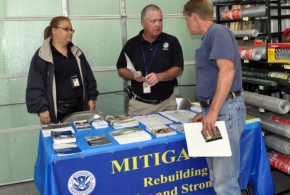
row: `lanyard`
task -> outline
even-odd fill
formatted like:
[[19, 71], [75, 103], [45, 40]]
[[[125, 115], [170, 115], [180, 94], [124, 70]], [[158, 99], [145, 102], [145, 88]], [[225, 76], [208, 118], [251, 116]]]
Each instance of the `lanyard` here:
[[159, 43], [159, 41], [155, 47], [153, 54], [151, 57], [151, 59], [149, 65], [147, 66], [145, 55], [144, 48], [143, 49], [143, 44], [141, 44], [143, 57], [143, 61], [145, 66], [146, 74], [147, 75], [149, 68], [156, 53]]

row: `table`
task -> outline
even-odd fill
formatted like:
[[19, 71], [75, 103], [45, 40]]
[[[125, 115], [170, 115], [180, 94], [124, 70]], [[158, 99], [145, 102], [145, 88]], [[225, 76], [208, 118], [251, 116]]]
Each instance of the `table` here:
[[[56, 155], [52, 147], [52, 142], [51, 137], [43, 137], [40, 132], [38, 151], [38, 156], [35, 165], [34, 182], [38, 189], [42, 195], [90, 194], [121, 195], [147, 195], [152, 194], [161, 195], [168, 194], [172, 195], [179, 194], [194, 194], [207, 195], [214, 194], [212, 184], [209, 179], [209, 174], [205, 158], [190, 158], [187, 154], [187, 148], [184, 134], [179, 132], [177, 135], [161, 138], [156, 138], [152, 136], [152, 140], [136, 143], [120, 145], [107, 134], [113, 130], [111, 127], [104, 129], [81, 131], [75, 133], [78, 145], [81, 149], [83, 153], [60, 157]], [[254, 195], [274, 194], [274, 188], [268, 159], [261, 131], [260, 122], [249, 122], [245, 127], [241, 140], [241, 172], [240, 183], [241, 189], [245, 190], [249, 184], [254, 188]], [[112, 140], [113, 144], [103, 146], [91, 147], [86, 143], [85, 136], [97, 134], [106, 134]]]
[[271, 170], [268, 158], [268, 155], [265, 146], [264, 139], [262, 135], [261, 127], [261, 123], [258, 121], [254, 122], [247, 122], [243, 131], [240, 142], [241, 154], [241, 172], [239, 180], [241, 190], [247, 189], [248, 185], [254, 188], [254, 195], [267, 195], [274, 194], [275, 190], [274, 185], [272, 178]]

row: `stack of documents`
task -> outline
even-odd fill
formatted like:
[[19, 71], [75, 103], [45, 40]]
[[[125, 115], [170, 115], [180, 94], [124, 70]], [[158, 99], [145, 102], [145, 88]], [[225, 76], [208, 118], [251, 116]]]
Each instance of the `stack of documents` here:
[[135, 127], [139, 125], [139, 122], [135, 119], [128, 115], [123, 115], [111, 116], [110, 115], [106, 116], [107, 123], [108, 122], [113, 128], [118, 129], [128, 127]]
[[124, 144], [137, 142], [150, 140], [152, 139], [150, 135], [145, 131], [141, 129], [138, 127], [128, 127], [130, 128], [125, 128], [110, 132], [110, 135], [120, 144]]
[[191, 122], [193, 117], [197, 114], [191, 111], [185, 110], [173, 110], [171, 111], [166, 111], [160, 112], [160, 114], [176, 122], [187, 123], [187, 122]]
[[41, 131], [44, 137], [48, 137], [51, 136], [51, 131], [72, 131], [74, 134], [74, 130], [70, 123], [61, 123], [57, 124], [43, 125], [41, 125]]
[[174, 123], [170, 120], [158, 114], [152, 114], [150, 115], [146, 115], [134, 116], [133, 118], [137, 120], [146, 126], [147, 128], [159, 126], [167, 124], [171, 124]]
[[148, 132], [149, 131], [157, 137], [163, 137], [168, 136], [175, 135], [178, 133], [167, 126], [165, 125], [160, 125], [162, 126], [148, 127], [147, 128]]

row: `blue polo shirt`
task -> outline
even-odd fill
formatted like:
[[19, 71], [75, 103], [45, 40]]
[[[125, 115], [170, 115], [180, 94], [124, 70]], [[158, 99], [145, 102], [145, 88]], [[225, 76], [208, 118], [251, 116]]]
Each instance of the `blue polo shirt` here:
[[213, 24], [208, 30], [204, 36], [200, 48], [196, 50], [196, 56], [197, 77], [196, 84], [196, 95], [199, 102], [206, 99], [212, 98], [215, 94], [219, 69], [216, 62], [217, 59], [228, 59], [234, 62], [235, 73], [234, 80], [230, 92], [241, 91], [242, 89], [242, 76], [241, 61], [238, 46], [235, 38], [231, 31], [226, 27], [222, 25], [218, 24]]

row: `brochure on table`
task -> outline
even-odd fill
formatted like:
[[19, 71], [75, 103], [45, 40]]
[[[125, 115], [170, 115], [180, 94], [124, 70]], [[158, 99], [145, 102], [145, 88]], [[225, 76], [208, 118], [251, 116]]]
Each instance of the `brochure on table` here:
[[180, 122], [184, 123], [191, 122], [193, 117], [197, 114], [188, 110], [173, 110], [171, 111], [166, 111], [160, 112], [160, 114], [170, 119], [171, 120], [176, 122]]
[[154, 136], [158, 138], [159, 137], [163, 137], [167, 136], [176, 135], [177, 133], [177, 132], [165, 125], [160, 125], [162, 126], [148, 127], [147, 126], [147, 130], [153, 134]]
[[151, 140], [151, 136], [144, 130], [139, 128], [140, 127], [129, 127], [125, 128], [117, 130], [110, 132], [110, 135], [120, 144], [134, 143], [135, 142], [146, 141]]
[[132, 117], [134, 118], [143, 124], [148, 128], [164, 125], [168, 124], [172, 124], [174, 122], [158, 114], [151, 114], [149, 115], [144, 115], [136, 116]]
[[60, 131], [58, 132], [67, 131], [72, 131], [74, 134], [74, 130], [70, 123], [60, 123], [58, 124], [42, 125], [41, 126], [41, 131], [44, 137], [50, 137], [51, 135], [51, 131]]
[[186, 141], [188, 149], [189, 156], [194, 157], [208, 157], [227, 156], [231, 156], [232, 154], [231, 150], [228, 136], [226, 128], [225, 123], [224, 121], [217, 121], [216, 124], [218, 127], [222, 136], [222, 139], [214, 140], [216, 141], [206, 142], [201, 132], [202, 130], [202, 124], [201, 122], [193, 123], [184, 123], [184, 126]]
[[107, 115], [106, 118], [107, 122], [115, 129], [119, 129], [127, 127], [135, 127], [139, 125], [139, 122], [135, 119], [128, 115], [117, 115], [115, 116], [111, 115]]

